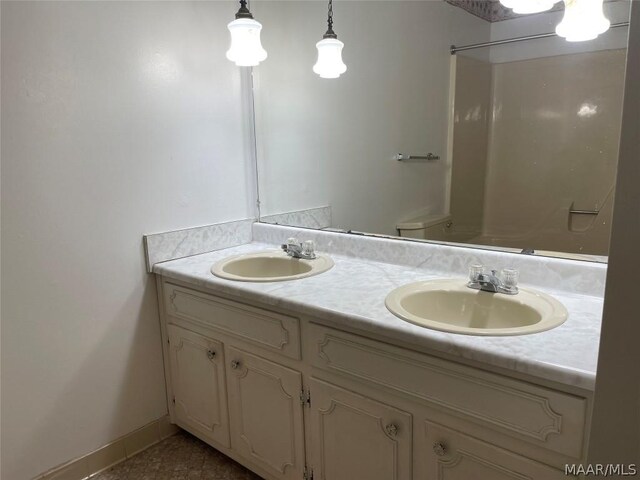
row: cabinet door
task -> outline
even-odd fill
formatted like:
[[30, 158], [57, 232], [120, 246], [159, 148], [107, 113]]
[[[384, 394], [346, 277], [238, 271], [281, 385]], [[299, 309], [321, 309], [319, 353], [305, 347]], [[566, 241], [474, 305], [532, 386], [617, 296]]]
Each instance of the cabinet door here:
[[426, 459], [428, 464], [426, 480], [482, 480], [486, 479], [497, 480], [557, 480], [569, 478], [563, 472], [516, 454], [439, 425], [426, 422], [426, 434], [427, 444]]
[[311, 464], [315, 479], [328, 480], [410, 480], [412, 476], [412, 418], [410, 414], [390, 406], [318, 380], [312, 379], [311, 386]]
[[168, 325], [170, 360], [170, 369], [174, 400], [174, 411], [176, 422], [184, 428], [212, 442], [229, 447], [229, 429], [225, 381], [223, 344], [219, 342], [173, 325]]
[[228, 347], [227, 372], [229, 395], [229, 407], [232, 430], [232, 448], [247, 459], [272, 474], [275, 478], [300, 480], [303, 476], [304, 468], [304, 437], [302, 405], [300, 399], [302, 388], [302, 378], [301, 373], [235, 348]]

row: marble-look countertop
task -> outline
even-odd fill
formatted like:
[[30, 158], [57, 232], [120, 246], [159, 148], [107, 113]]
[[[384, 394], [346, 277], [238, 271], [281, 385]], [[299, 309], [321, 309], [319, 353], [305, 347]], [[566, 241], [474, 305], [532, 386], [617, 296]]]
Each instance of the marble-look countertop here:
[[153, 269], [155, 273], [211, 290], [236, 296], [311, 316], [329, 326], [371, 333], [387, 339], [392, 343], [433, 355], [444, 354], [447, 358], [460, 357], [479, 367], [496, 367], [567, 385], [594, 390], [603, 302], [601, 297], [570, 293], [537, 287], [537, 289], [552, 295], [564, 304], [569, 312], [569, 319], [562, 325], [552, 330], [530, 335], [503, 337], [485, 337], [451, 334], [420, 327], [401, 320], [387, 310], [384, 303], [386, 295], [396, 287], [415, 281], [443, 278], [442, 273], [428, 270], [428, 265], [418, 268], [332, 254], [336, 266], [323, 274], [293, 281], [266, 283], [236, 282], [215, 277], [210, 271], [212, 264], [227, 256], [274, 249], [274, 245], [255, 242], [239, 246], [156, 264]]

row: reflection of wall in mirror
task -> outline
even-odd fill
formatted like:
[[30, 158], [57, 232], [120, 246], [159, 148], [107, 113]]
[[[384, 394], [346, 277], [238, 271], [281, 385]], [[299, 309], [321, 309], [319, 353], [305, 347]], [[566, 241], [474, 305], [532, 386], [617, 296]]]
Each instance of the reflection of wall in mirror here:
[[487, 160], [491, 107], [491, 64], [462, 55], [456, 55], [456, 75], [455, 106], [453, 116], [453, 135], [450, 201], [450, 211], [454, 217], [454, 229], [446, 240], [464, 242], [481, 232], [484, 213], [485, 180], [487, 172]]
[[[331, 207], [333, 227], [396, 235], [397, 222], [422, 214], [441, 213], [445, 210], [448, 169], [447, 132], [450, 49], [451, 43], [471, 43], [489, 40], [490, 23], [446, 3], [431, 1], [408, 2], [390, 1], [340, 2], [334, 4], [334, 27], [339, 39], [345, 43], [343, 58], [349, 70], [337, 80], [321, 79], [311, 71], [316, 56], [315, 45], [326, 29], [326, 4], [322, 2], [264, 2], [256, 2], [251, 11], [263, 24], [263, 44], [269, 52], [269, 59], [254, 70], [259, 174], [262, 213], [265, 217], [285, 212], [327, 205]], [[422, 155], [431, 152], [441, 156], [440, 160], [429, 162], [397, 162], [392, 157], [399, 152]], [[488, 52], [477, 51], [476, 55], [488, 58]]]

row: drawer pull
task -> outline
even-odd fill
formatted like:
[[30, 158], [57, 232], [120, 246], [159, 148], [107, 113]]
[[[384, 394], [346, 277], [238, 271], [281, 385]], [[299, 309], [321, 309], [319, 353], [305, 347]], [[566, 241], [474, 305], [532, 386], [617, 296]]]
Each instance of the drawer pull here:
[[234, 369], [234, 370], [239, 368], [240, 366], [240, 361], [236, 360], [233, 360], [231, 363], [231, 368]]
[[445, 445], [441, 442], [435, 442], [433, 445], [433, 450], [437, 456], [443, 456], [447, 453], [446, 450], [447, 450]]
[[216, 355], [216, 351], [212, 349], [208, 349], [207, 352], [207, 356], [209, 360], [213, 360], [214, 359]]
[[385, 427], [385, 431], [390, 437], [394, 437], [397, 435], [398, 431], [398, 426], [394, 424], [387, 424]]

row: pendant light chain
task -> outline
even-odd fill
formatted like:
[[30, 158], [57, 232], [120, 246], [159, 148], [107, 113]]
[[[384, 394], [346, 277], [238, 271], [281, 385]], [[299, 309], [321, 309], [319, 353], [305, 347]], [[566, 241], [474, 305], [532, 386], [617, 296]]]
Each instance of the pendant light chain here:
[[328, 27], [327, 31], [324, 35], [323, 38], [337, 38], [337, 36], [333, 30], [333, 8], [332, 6], [333, 0], [329, 0], [328, 5], [328, 17], [327, 21]]

